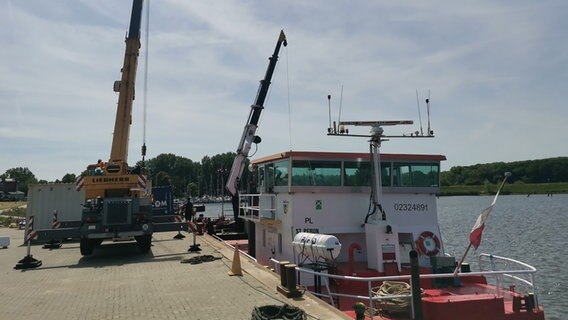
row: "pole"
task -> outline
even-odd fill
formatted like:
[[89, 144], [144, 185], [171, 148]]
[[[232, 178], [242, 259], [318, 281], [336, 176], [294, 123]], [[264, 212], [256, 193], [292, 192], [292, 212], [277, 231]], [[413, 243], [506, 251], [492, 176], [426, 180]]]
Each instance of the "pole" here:
[[464, 254], [461, 258], [454, 271], [453, 276], [456, 277], [458, 272], [466, 257], [472, 245], [472, 243], [470, 242]]
[[421, 294], [420, 283], [420, 279], [418, 259], [418, 255], [416, 251], [412, 250], [409, 254], [410, 258], [411, 270], [411, 283], [412, 297], [412, 301], [414, 320], [423, 320], [423, 315]]

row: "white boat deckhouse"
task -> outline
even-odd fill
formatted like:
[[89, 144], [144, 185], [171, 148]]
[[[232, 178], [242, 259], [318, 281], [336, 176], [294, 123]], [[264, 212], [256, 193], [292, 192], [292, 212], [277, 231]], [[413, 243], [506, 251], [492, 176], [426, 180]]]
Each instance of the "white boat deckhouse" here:
[[[420, 266], [430, 266], [429, 255], [444, 255], [444, 249], [440, 241], [440, 230], [437, 217], [436, 196], [439, 191], [440, 162], [447, 159], [442, 155], [412, 154], [380, 154], [380, 208], [372, 208], [373, 179], [371, 155], [366, 153], [315, 152], [289, 151], [257, 159], [250, 163], [256, 184], [254, 193], [241, 195], [241, 206], [240, 217], [249, 221], [249, 250], [259, 263], [269, 265], [269, 259], [295, 261], [295, 253], [291, 244], [296, 234], [302, 232], [335, 235], [345, 249], [335, 257], [336, 263], [349, 263], [351, 272], [355, 272], [354, 265], [360, 265], [359, 270], [372, 270], [387, 274], [398, 274], [403, 266], [409, 263], [409, 251], [414, 250], [423, 251], [420, 260]], [[422, 248], [417, 248], [420, 239], [425, 233], [430, 236]]]

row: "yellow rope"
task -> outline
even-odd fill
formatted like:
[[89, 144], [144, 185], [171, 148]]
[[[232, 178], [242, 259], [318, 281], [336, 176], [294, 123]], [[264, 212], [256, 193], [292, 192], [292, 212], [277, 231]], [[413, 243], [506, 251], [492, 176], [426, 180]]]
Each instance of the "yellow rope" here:
[[[384, 281], [380, 287], [371, 288], [375, 297], [383, 297], [397, 295], [408, 295], [412, 292], [409, 284], [405, 282], [391, 281]], [[410, 298], [392, 298], [390, 299], [383, 299], [375, 301], [375, 306], [379, 311], [383, 311], [389, 313], [397, 313], [406, 312], [410, 310]]]

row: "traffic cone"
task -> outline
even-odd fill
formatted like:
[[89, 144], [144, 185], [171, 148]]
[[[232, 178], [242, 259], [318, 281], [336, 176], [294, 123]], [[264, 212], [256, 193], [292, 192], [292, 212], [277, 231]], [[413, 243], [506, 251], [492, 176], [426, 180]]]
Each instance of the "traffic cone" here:
[[242, 273], [240, 260], [240, 256], [238, 246], [239, 248], [238, 242], [235, 246], [234, 256], [233, 258], [231, 272], [230, 270], [228, 274], [231, 276], [240, 276], [244, 275]]

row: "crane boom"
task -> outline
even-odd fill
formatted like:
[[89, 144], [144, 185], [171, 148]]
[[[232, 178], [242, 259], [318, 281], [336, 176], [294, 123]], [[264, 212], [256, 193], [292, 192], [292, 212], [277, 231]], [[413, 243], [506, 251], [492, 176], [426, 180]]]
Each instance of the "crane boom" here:
[[264, 79], [260, 81], [260, 84], [254, 104], [251, 107], [250, 113], [237, 149], [235, 158], [226, 185], [226, 189], [233, 198], [233, 203], [235, 203], [235, 198], [238, 198], [238, 185], [244, 169], [245, 161], [249, 154], [250, 149], [253, 143], [259, 143], [261, 138], [255, 135], [262, 110], [264, 109], [264, 103], [271, 81], [278, 58], [279, 51], [282, 45], [287, 46], [287, 39], [282, 29], [281, 31], [273, 54], [269, 59], [269, 64]]
[[123, 66], [121, 70], [122, 76], [120, 81], [115, 82], [114, 90], [119, 93], [112, 145], [109, 162], [108, 173], [126, 174], [128, 169], [127, 163], [130, 128], [132, 120], [132, 107], [135, 96], [135, 83], [138, 59], [140, 47], [140, 31], [143, 0], [134, 0], [132, 8], [129, 31], [125, 40], [126, 46]]

